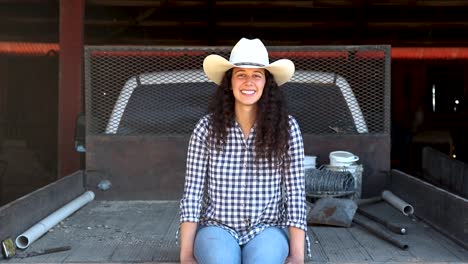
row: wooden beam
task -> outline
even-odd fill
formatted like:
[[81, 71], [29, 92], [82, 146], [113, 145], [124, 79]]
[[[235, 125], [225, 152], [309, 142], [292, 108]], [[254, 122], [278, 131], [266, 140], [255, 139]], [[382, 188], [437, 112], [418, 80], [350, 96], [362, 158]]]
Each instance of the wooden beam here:
[[86, 5], [107, 6], [113, 6], [134, 7], [160, 7], [164, 1], [143, 0], [130, 0], [132, 1], [126, 0], [86, 0]]
[[27, 4], [55, 4], [55, 1], [45, 0], [20, 0], [22, 1], [14, 0], [0, 0], [0, 4], [18, 4], [22, 5]]
[[442, 22], [422, 21], [405, 21], [385, 22], [381, 22], [377, 21], [375, 22], [367, 22], [367, 26], [370, 28], [391, 28], [395, 29], [410, 28], [426, 28], [430, 29], [441, 28], [459, 28], [459, 29], [468, 27], [468, 21], [452, 21], [454, 22], [446, 21]]
[[[289, 8], [287, 7], [296, 8], [312, 8], [317, 7], [315, 3], [318, 1], [217, 1], [215, 4], [216, 7], [225, 8], [245, 7], [276, 8]], [[339, 1], [342, 2], [344, 1]], [[350, 1], [345, 1], [348, 2]]]
[[468, 7], [468, 1], [464, 0], [417, 0], [416, 2], [416, 6], [419, 6], [424, 7], [422, 6], [429, 7]]
[[148, 0], [86, 0], [86, 5], [107, 6], [133, 7], [161, 7], [165, 6], [176, 7], [195, 7], [199, 6], [206, 7], [208, 6], [207, 1], [184, 1], [164, 0], [160, 1]]
[[216, 26], [220, 27], [233, 28], [254, 27], [252, 28], [272, 28], [285, 29], [290, 28], [288, 29], [307, 28], [321, 28], [325, 29], [334, 28], [345, 28], [354, 27], [354, 24], [347, 21], [337, 21], [330, 23], [328, 23], [325, 21], [296, 22], [272, 21], [264, 22], [266, 21], [255, 21], [251, 22], [237, 21], [220, 21], [216, 22]]
[[[331, 22], [323, 21], [279, 21], [215, 21], [216, 27], [240, 28], [244, 27], [267, 28], [319, 28], [324, 29], [337, 28], [344, 28], [356, 27], [356, 21], [350, 20], [335, 21]], [[128, 20], [106, 20], [88, 19], [84, 23], [89, 26], [132, 26], [155, 27], [207, 27], [207, 21], [203, 21], [159, 20], [146, 20], [142, 21]], [[364, 21], [359, 22], [359, 25], [371, 28], [466, 28], [468, 25], [468, 20], [464, 21], [443, 21], [445, 22], [422, 21]]]
[[84, 16], [84, 0], [76, 0], [74, 1], [60, 1], [60, 17], [59, 40], [60, 51], [59, 58], [59, 81], [58, 104], [58, 165], [57, 176], [60, 178], [77, 170], [80, 168], [80, 156], [75, 150], [74, 144], [75, 128], [75, 121], [78, 115], [82, 110], [82, 90], [83, 68], [83, 50], [84, 28], [83, 24]]
[[208, 22], [200, 21], [172, 21], [174, 20], [168, 21], [161, 21], [151, 20], [138, 22], [133, 20], [120, 20], [116, 21], [108, 20], [86, 20], [84, 25], [91, 26], [120, 26], [127, 27], [131, 26], [154, 27], [206, 27]]

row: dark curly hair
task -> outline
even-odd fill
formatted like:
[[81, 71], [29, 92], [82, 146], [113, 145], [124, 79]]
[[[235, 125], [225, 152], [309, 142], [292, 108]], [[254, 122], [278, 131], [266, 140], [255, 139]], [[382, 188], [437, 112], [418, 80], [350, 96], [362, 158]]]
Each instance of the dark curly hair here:
[[[255, 142], [256, 159], [257, 163], [260, 159], [265, 158], [269, 160], [272, 165], [274, 160], [276, 166], [281, 165], [286, 166], [289, 162], [290, 158], [288, 154], [290, 133], [288, 112], [285, 98], [282, 91], [278, 86], [272, 74], [265, 70], [266, 81], [262, 96], [257, 103], [257, 126]], [[212, 129], [210, 136], [211, 140], [219, 150], [224, 146], [227, 135], [227, 129], [233, 125], [235, 120], [235, 110], [234, 112], [235, 99], [231, 88], [232, 68], [225, 73], [220, 85], [217, 88], [214, 94], [208, 109], [212, 116], [210, 120]]]

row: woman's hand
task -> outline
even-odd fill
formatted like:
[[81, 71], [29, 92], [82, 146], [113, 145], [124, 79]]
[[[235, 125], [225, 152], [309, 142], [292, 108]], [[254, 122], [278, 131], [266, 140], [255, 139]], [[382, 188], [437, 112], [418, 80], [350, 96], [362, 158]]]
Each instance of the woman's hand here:
[[193, 256], [189, 257], [186, 257], [182, 258], [181, 257], [180, 264], [197, 264], [197, 262]]
[[285, 263], [290, 264], [304, 264], [304, 257], [305, 231], [295, 227], [289, 227], [290, 241], [289, 255], [285, 262]]
[[197, 261], [195, 259], [193, 249], [193, 245], [197, 227], [197, 223], [189, 222], [183, 222], [180, 227], [180, 263], [183, 264], [197, 264]]
[[302, 257], [289, 256], [285, 261], [285, 264], [304, 264], [304, 258]]

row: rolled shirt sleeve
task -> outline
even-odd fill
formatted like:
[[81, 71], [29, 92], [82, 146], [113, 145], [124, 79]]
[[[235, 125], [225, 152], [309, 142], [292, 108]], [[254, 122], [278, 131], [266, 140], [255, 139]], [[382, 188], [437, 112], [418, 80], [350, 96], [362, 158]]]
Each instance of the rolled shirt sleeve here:
[[207, 138], [209, 122], [207, 117], [200, 120], [195, 127], [190, 139], [187, 153], [186, 174], [183, 196], [180, 202], [180, 222], [199, 222], [203, 196], [204, 187], [208, 163], [208, 156]]
[[287, 220], [286, 225], [299, 228], [305, 231], [307, 230], [306, 219], [305, 188], [305, 180], [303, 163], [304, 159], [304, 151], [303, 140], [298, 123], [293, 117], [290, 117], [290, 133], [289, 148], [290, 164], [285, 170], [285, 174], [286, 206]]

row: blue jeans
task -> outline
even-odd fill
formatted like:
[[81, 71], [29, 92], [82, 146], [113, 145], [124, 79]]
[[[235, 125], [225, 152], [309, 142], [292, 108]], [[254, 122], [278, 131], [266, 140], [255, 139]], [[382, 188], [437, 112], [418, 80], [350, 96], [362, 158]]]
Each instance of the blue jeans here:
[[258, 264], [262, 263], [273, 264], [283, 264], [289, 253], [289, 240], [285, 229], [277, 227], [270, 227], [266, 229], [246, 244], [241, 247], [234, 237], [228, 232], [220, 227], [210, 226], [201, 226], [197, 231], [194, 243], [194, 254], [199, 264], [217, 264], [221, 263], [226, 264], [237, 264], [241, 263], [246, 264]]

